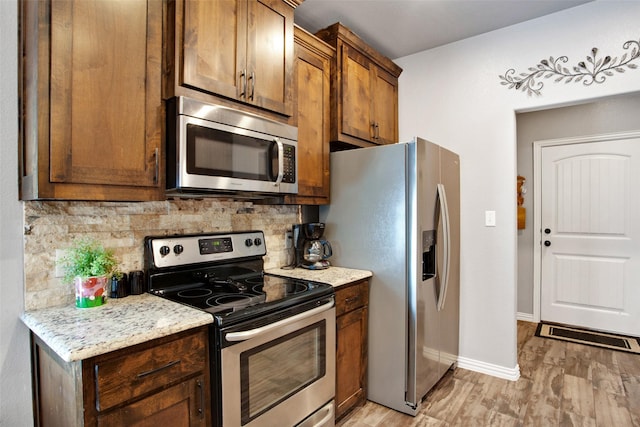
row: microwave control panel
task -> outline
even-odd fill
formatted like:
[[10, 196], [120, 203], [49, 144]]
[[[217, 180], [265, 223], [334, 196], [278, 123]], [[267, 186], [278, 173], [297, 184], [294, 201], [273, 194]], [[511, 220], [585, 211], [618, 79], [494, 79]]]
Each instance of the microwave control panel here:
[[283, 177], [282, 181], [286, 183], [296, 183], [296, 164], [295, 147], [291, 145], [284, 144], [283, 151]]

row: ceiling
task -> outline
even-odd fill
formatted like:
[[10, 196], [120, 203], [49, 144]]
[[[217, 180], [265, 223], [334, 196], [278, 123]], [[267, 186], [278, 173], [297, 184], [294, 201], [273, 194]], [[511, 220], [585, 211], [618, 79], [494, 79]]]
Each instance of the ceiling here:
[[313, 33], [336, 22], [340, 22], [349, 28], [374, 48], [389, 58], [394, 59], [505, 27], [589, 2], [594, 0], [306, 0], [295, 10], [295, 23]]

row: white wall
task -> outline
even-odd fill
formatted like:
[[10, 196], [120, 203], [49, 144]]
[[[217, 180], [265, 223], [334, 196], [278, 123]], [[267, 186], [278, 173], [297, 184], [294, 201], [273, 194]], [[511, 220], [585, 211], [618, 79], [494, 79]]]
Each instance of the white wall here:
[[[521, 24], [395, 60], [403, 69], [399, 88], [400, 140], [406, 140], [418, 135], [458, 152], [461, 157], [461, 365], [507, 377], [518, 375], [516, 344], [516, 128], [515, 112], [546, 108], [617, 94], [640, 90], [640, 68], [606, 78], [605, 83], [586, 86], [581, 83], [554, 83], [553, 78], [545, 80], [540, 96], [534, 96], [502, 86], [498, 77], [513, 67], [518, 73], [525, 72], [544, 58], [567, 56], [569, 68], [586, 59], [593, 47], [598, 47], [600, 57], [624, 55], [623, 42], [640, 39], [640, 2], [597, 1]], [[496, 210], [497, 227], [484, 227], [485, 210]]]
[[0, 5], [0, 77], [0, 157], [0, 406], [0, 426], [24, 426], [33, 425], [30, 373], [29, 339], [28, 330], [19, 319], [24, 303], [23, 289], [22, 220], [22, 206], [18, 199], [17, 147], [18, 149], [17, 85], [17, 0], [1, 0]]

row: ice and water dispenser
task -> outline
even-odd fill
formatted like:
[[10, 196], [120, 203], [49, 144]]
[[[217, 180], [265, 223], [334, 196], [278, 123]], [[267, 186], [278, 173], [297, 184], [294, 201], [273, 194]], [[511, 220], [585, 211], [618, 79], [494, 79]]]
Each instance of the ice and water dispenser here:
[[436, 273], [436, 230], [427, 230], [422, 232], [422, 281], [435, 277]]

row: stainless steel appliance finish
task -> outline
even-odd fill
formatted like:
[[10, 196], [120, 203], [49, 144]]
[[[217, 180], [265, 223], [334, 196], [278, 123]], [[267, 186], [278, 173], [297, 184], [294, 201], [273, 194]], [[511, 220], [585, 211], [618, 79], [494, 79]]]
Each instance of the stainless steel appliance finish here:
[[[335, 393], [335, 309], [332, 302], [269, 325], [248, 330], [241, 327], [230, 328], [222, 332], [223, 347], [221, 353], [222, 403], [222, 426], [293, 426], [303, 421], [305, 417], [328, 404], [333, 407], [333, 397]], [[321, 420], [315, 425], [333, 425], [333, 419]]]
[[270, 120], [263, 117], [217, 105], [205, 103], [185, 97], [176, 97], [167, 102], [167, 191], [169, 195], [193, 196], [222, 195], [236, 195], [249, 198], [257, 198], [261, 195], [294, 194], [298, 192], [297, 172], [297, 128], [286, 124]]
[[264, 235], [260, 230], [244, 232], [145, 237], [145, 261], [150, 293], [209, 312], [213, 315], [214, 323], [210, 328], [210, 339], [212, 418], [213, 426], [293, 426], [298, 425], [333, 426], [335, 386], [335, 318], [334, 293], [331, 285], [264, 274], [262, 257], [266, 254]]
[[333, 244], [333, 265], [372, 270], [369, 308], [368, 399], [405, 413], [415, 415], [424, 396], [451, 366], [455, 366], [458, 354], [459, 306], [459, 159], [456, 154], [427, 141], [418, 138], [413, 142], [331, 153], [331, 205], [320, 207], [320, 220], [326, 224], [326, 236]]

